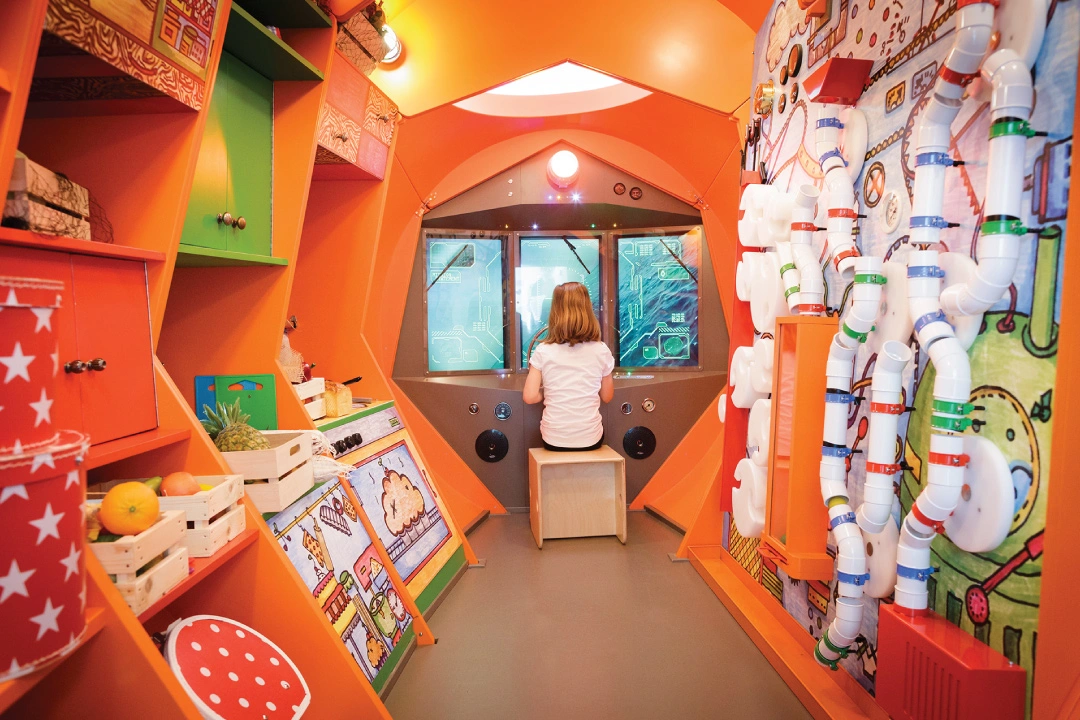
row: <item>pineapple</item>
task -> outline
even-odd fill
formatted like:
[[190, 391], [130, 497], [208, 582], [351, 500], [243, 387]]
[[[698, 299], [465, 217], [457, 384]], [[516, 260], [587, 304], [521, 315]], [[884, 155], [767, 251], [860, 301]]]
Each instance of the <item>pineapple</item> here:
[[210, 435], [219, 451], [224, 452], [270, 449], [270, 445], [266, 439], [259, 431], [247, 424], [250, 415], [242, 413], [239, 400], [229, 407], [219, 401], [216, 414], [209, 406], [203, 405], [208, 419], [203, 421], [203, 426]]

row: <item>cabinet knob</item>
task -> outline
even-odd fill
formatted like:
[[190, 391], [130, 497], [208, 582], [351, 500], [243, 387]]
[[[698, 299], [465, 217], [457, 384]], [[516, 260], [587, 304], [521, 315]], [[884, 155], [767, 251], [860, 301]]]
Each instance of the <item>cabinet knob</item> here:
[[87, 368], [87, 364], [79, 360], [76, 360], [65, 363], [64, 368], [65, 373], [78, 374], [84, 372]]
[[218, 223], [227, 225], [231, 226], [233, 223], [233, 217], [229, 212], [225, 212], [217, 215], [217, 219]]
[[91, 371], [104, 371], [107, 365], [105, 359], [101, 358], [95, 358], [88, 363], [87, 368]]
[[339, 134], [334, 136], [334, 137], [342, 142], [348, 142], [349, 138], [347, 134], [341, 133]]
[[242, 230], [246, 228], [246, 219], [242, 216], [238, 216], [233, 223], [233, 227], [238, 228], [236, 229]]

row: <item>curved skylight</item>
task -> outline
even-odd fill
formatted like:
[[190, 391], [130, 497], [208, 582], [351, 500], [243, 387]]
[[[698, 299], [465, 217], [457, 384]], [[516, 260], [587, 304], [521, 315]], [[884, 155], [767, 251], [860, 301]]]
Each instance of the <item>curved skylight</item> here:
[[610, 76], [570, 62], [567, 62], [526, 76], [499, 86], [479, 95], [455, 103], [455, 107], [481, 114], [509, 117], [540, 117], [582, 113], [605, 109], [633, 102], [647, 96], [650, 92]]

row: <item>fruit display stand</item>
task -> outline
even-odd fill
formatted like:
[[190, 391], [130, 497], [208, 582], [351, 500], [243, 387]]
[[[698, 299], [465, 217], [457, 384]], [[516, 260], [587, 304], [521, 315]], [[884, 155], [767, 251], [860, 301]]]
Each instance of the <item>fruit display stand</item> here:
[[[182, 470], [208, 476], [228, 475], [229, 469], [196, 418], [187, 394], [197, 371], [275, 373], [280, 388], [288, 383], [275, 362], [314, 157], [317, 120], [326, 89], [320, 80], [274, 82], [273, 253], [289, 265], [250, 267], [191, 267], [174, 270], [196, 159], [208, 113], [208, 103], [197, 109], [148, 86], [136, 98], [70, 99], [28, 103], [33, 75], [60, 58], [39, 52], [46, 13], [78, 3], [93, 20], [87, 31], [109, 33], [117, 42], [127, 42], [131, 34], [83, 0], [29, 0], [0, 3], [0, 186], [6, 189], [17, 150], [85, 187], [111, 229], [111, 238], [92, 232], [92, 241], [0, 228], [0, 246], [145, 262], [157, 403], [157, 428], [92, 446], [84, 464], [91, 485]], [[13, 717], [80, 717], [143, 718], [151, 707], [155, 718], [200, 718], [198, 711], [150, 638], [178, 618], [215, 612], [261, 631], [291, 657], [311, 687], [310, 717], [389, 717], [379, 698], [326, 621], [314, 597], [303, 586], [249, 498], [240, 499], [246, 528], [209, 557], [189, 559], [191, 572], [138, 616], [130, 609], [93, 552], [86, 551], [88, 632], [79, 647], [65, 658], [34, 673], [0, 684], [0, 714]], [[320, 72], [328, 70], [336, 27], [334, 21], [318, 13], [312, 28], [282, 28], [283, 40]], [[222, 0], [206, 58], [205, 97], [211, 95], [232, 2]], [[312, 428], [312, 421], [296, 393], [278, 392], [278, 414], [282, 427]], [[132, 53], [109, 62], [129, 85], [148, 81], [121, 65]], [[100, 60], [79, 49], [68, 65], [97, 69]], [[240, 311], [245, 322], [221, 322]], [[285, 4], [313, 5], [305, 0], [281, 0]]]

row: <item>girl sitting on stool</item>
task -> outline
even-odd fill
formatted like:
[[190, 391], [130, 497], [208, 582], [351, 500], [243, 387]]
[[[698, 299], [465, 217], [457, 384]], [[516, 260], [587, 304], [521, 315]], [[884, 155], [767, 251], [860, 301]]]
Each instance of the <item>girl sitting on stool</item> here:
[[541, 430], [544, 447], [552, 451], [585, 451], [599, 449], [603, 443], [603, 428], [599, 406], [612, 400], [614, 358], [606, 345], [600, 341], [601, 332], [587, 288], [579, 282], [568, 282], [554, 288], [549, 316], [547, 336], [533, 352], [529, 360], [530, 369], [523, 392], [523, 400], [529, 404], [544, 402]]

